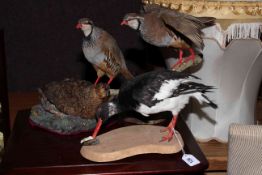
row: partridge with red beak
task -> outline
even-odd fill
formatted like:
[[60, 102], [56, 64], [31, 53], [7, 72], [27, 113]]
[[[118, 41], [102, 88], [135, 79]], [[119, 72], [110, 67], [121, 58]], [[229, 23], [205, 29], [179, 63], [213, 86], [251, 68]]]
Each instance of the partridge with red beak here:
[[[144, 5], [144, 12], [140, 14], [133, 13], [129, 13], [125, 15], [121, 24], [122, 25], [126, 25], [139, 32], [141, 37], [150, 44], [160, 47], [171, 47], [179, 49], [179, 61], [172, 67], [175, 69], [183, 63], [193, 59], [194, 62], [195, 54], [200, 54], [204, 47], [201, 28], [202, 29], [209, 26], [214, 25], [215, 18], [211, 17], [196, 17], [163, 7], [156, 5]], [[187, 48], [190, 52], [190, 56], [183, 60], [183, 50]]]
[[106, 75], [109, 77], [108, 86], [114, 78], [120, 73], [127, 79], [132, 79], [133, 75], [128, 70], [125, 62], [124, 57], [117, 43], [113, 37], [108, 33], [102, 29], [94, 25], [92, 21], [87, 18], [81, 18], [76, 26], [77, 29], [81, 29], [84, 33], [84, 37], [82, 47], [83, 52], [86, 58], [93, 66], [97, 73], [97, 78], [94, 84], [97, 84], [102, 76]]

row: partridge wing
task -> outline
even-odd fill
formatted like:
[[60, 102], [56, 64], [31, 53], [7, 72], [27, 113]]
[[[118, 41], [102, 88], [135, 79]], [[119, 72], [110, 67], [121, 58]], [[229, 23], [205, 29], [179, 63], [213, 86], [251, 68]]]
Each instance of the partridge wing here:
[[113, 37], [109, 34], [105, 32], [102, 36], [101, 39], [101, 49], [104, 55], [105, 55], [104, 62], [105, 63], [103, 63], [105, 67], [104, 69], [108, 69], [107, 72], [110, 71], [111, 73], [109, 74], [113, 74], [118, 73], [121, 67], [123, 56], [116, 42]]
[[166, 11], [161, 12], [161, 18], [168, 27], [170, 27], [176, 31], [177, 31], [187, 38], [197, 47], [201, 49], [203, 49], [204, 46], [203, 42], [202, 35], [203, 34], [201, 30], [203, 27], [203, 25], [200, 20], [192, 16], [176, 12], [171, 12], [164, 10]]
[[141, 13], [145, 13], [158, 12], [162, 9], [161, 8], [159, 5], [153, 4], [146, 4], [148, 5], [144, 5], [142, 8]]

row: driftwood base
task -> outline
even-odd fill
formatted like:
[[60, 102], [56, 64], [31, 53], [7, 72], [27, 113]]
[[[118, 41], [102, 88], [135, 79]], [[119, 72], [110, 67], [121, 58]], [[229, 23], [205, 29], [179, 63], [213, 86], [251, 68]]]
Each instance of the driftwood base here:
[[147, 125], [134, 125], [132, 126], [124, 127], [116, 129], [98, 136], [99, 144], [95, 145], [87, 146], [82, 146], [80, 152], [83, 157], [89, 160], [97, 162], [106, 162], [118, 160], [128, 157], [141, 154], [155, 153], [164, 154], [171, 154], [179, 152], [184, 144], [182, 138], [178, 132], [177, 132], [175, 137], [169, 142], [165, 141], [166, 142], [160, 142], [161, 138], [167, 135], [167, 132], [160, 132], [160, 130], [166, 128], [161, 126]]

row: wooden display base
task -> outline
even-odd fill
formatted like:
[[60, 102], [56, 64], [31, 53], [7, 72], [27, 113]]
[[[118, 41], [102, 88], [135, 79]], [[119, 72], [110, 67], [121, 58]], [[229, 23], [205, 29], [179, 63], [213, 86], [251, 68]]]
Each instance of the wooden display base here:
[[[202, 174], [208, 167], [208, 162], [195, 140], [187, 126], [181, 117], [178, 117], [176, 128], [180, 133], [183, 139], [184, 144], [184, 148], [187, 154], [194, 155], [200, 162], [199, 164], [191, 167], [186, 164], [182, 159], [182, 151], [174, 154], [143, 154], [126, 158], [121, 160], [103, 163], [90, 161], [84, 158], [79, 153], [81, 146], [79, 142], [83, 138], [83, 134], [69, 137], [56, 135], [38, 128], [31, 127], [28, 121], [30, 113], [30, 109], [18, 112], [12, 131], [5, 149], [3, 159], [0, 165], [0, 174], [24, 174], [28, 175], [59, 174], [69, 175], [90, 174], [116, 175], [131, 174]], [[105, 133], [121, 126], [128, 126], [122, 119], [129, 116], [120, 115], [116, 123], [112, 125], [101, 128], [101, 133]], [[168, 113], [164, 113], [160, 116], [167, 118], [166, 123], [160, 124], [166, 127], [173, 116]], [[160, 133], [161, 137], [155, 136], [151, 132], [150, 137], [155, 137], [157, 142], [164, 136], [168, 133]], [[222, 164], [216, 159], [215, 161], [210, 159], [212, 168], [212, 163], [218, 166]], [[159, 134], [159, 130], [156, 130], [157, 134]], [[19, 98], [22, 99], [29, 99], [27, 98]], [[123, 142], [122, 139], [118, 142]]]
[[160, 142], [161, 138], [167, 135], [167, 132], [160, 132], [160, 130], [166, 128], [162, 126], [148, 125], [132, 125], [134, 126], [129, 126], [116, 129], [103, 134], [97, 137], [100, 143], [96, 145], [86, 146], [82, 146], [80, 152], [83, 157], [89, 160], [97, 162], [106, 162], [118, 160], [136, 155], [143, 154], [153, 153], [166, 154], [171, 154], [179, 152], [182, 148], [181, 145], [184, 146], [184, 142], [183, 142], [182, 138], [178, 132], [176, 132], [176, 136], [169, 142], [168, 141]]

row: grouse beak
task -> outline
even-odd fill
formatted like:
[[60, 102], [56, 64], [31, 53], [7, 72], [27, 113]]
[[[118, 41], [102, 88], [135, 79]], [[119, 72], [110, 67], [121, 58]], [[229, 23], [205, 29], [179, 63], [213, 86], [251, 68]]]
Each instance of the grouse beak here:
[[128, 21], [127, 20], [123, 20], [121, 23], [121, 25], [127, 25], [128, 23]]
[[81, 29], [82, 27], [83, 26], [79, 23], [77, 23], [76, 28], [77, 29]]

